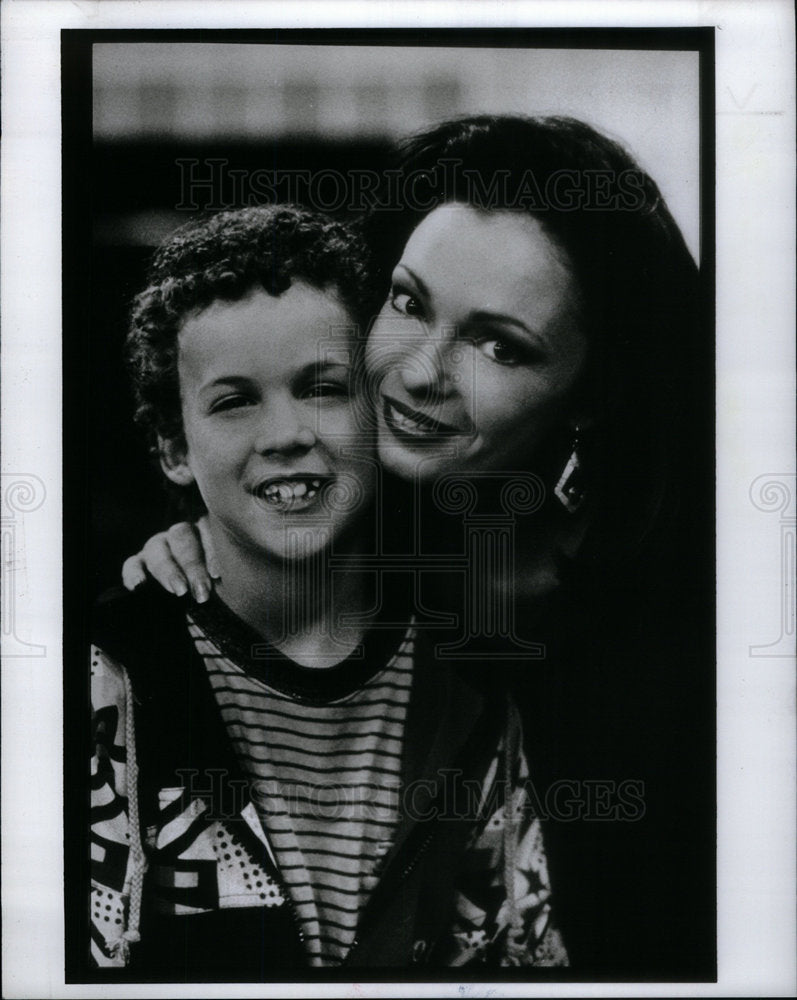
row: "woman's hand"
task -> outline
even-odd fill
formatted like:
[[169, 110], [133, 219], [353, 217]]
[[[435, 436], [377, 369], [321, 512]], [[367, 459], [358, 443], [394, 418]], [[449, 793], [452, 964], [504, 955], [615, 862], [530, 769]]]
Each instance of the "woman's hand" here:
[[122, 568], [123, 585], [129, 590], [133, 590], [145, 581], [148, 573], [167, 590], [179, 596], [186, 594], [189, 588], [196, 601], [201, 604], [208, 600], [212, 586], [212, 580], [220, 577], [206, 517], [202, 517], [196, 524], [181, 522], [171, 526], [168, 531], [159, 533], [150, 538], [139, 553], [127, 559]]

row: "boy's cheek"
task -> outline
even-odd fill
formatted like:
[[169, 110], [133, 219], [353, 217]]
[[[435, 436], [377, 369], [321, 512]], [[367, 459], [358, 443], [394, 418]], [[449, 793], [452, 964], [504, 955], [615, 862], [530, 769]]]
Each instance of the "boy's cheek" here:
[[361, 440], [368, 430], [368, 408], [360, 403], [352, 402], [345, 410], [334, 412], [328, 411], [321, 416], [318, 423], [318, 430], [327, 443], [339, 442], [348, 444], [355, 443], [366, 443]]
[[186, 427], [186, 438], [189, 448], [197, 454], [210, 458], [220, 455], [228, 455], [234, 447], [240, 448], [243, 441], [244, 428], [239, 424], [234, 426], [232, 422], [226, 424], [217, 421], [212, 424], [206, 422], [195, 422], [190, 429]]
[[363, 392], [353, 401], [353, 409], [355, 424], [358, 433], [363, 435], [371, 432], [374, 424], [375, 406], [375, 398], [367, 393]]
[[357, 482], [358, 505], [362, 510], [375, 498], [379, 474], [375, 460], [366, 460], [354, 462], [350, 467], [349, 474]]

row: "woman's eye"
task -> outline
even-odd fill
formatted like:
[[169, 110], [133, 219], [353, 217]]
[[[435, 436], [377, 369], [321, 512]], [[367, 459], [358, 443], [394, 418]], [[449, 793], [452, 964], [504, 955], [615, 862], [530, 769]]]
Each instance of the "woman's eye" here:
[[526, 355], [521, 349], [508, 340], [496, 338], [486, 338], [477, 343], [478, 348], [491, 360], [501, 365], [516, 365], [526, 360]]
[[417, 299], [407, 292], [398, 290], [393, 290], [391, 294], [390, 302], [393, 309], [404, 315], [411, 316], [418, 316], [422, 315], [422, 308]]

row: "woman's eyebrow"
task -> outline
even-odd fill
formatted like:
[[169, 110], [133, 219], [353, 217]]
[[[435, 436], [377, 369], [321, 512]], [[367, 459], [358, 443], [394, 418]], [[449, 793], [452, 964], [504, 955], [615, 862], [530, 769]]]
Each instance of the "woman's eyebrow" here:
[[524, 322], [518, 318], [508, 314], [486, 310], [478, 310], [469, 314], [469, 321], [475, 323], [495, 323], [512, 326], [533, 339], [545, 343], [546, 339], [542, 332], [534, 328], [530, 327]]
[[[401, 262], [396, 266], [396, 270], [400, 270], [407, 273], [422, 295], [428, 299], [430, 295], [429, 291], [424, 281], [409, 267]], [[395, 278], [395, 271], [394, 273], [394, 280]]]

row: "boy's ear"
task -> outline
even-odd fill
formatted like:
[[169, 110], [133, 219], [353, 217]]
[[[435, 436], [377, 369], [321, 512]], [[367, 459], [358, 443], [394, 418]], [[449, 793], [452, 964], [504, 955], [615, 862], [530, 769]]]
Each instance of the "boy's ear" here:
[[196, 482], [187, 462], [187, 450], [184, 442], [173, 439], [167, 439], [158, 436], [158, 447], [161, 467], [170, 481], [180, 486], [188, 486]]

